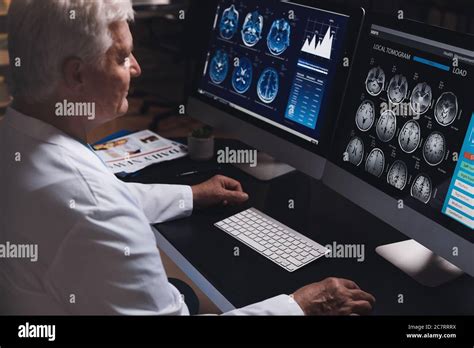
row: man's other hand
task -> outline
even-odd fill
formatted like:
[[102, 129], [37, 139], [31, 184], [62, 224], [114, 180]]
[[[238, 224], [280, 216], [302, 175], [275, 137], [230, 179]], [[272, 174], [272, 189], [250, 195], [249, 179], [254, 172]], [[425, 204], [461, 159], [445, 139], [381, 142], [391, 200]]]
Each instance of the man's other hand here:
[[241, 184], [235, 180], [221, 175], [217, 175], [207, 181], [192, 187], [194, 206], [198, 208], [204, 208], [216, 205], [234, 205], [241, 204], [247, 201], [249, 197], [247, 193], [243, 192]]
[[328, 278], [320, 282], [308, 285], [296, 291], [293, 295], [294, 300], [296, 301], [306, 315], [365, 315], [370, 313], [375, 302], [375, 298], [370, 294], [363, 291], [353, 282], [346, 279]]

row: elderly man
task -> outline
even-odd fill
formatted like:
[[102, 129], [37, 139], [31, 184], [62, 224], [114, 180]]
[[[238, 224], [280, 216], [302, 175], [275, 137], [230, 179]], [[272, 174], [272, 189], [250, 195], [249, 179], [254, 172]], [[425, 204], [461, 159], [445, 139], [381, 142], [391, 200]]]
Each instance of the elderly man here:
[[[140, 67], [132, 53], [133, 44], [128, 22], [134, 19], [130, 0], [13, 0], [9, 14], [9, 51], [11, 59], [14, 103], [7, 113], [0, 127], [0, 243], [38, 245], [38, 261], [14, 258], [0, 259], [0, 313], [5, 314], [164, 314], [169, 315], [190, 314], [176, 287], [169, 283], [149, 224], [189, 216], [194, 207], [207, 207], [218, 204], [239, 204], [249, 199], [237, 181], [219, 176], [197, 186], [147, 185], [124, 183], [111, 174], [86, 143], [86, 134], [98, 126], [126, 113], [128, 108], [127, 97], [131, 78], [141, 75]], [[228, 314], [365, 314], [371, 310], [374, 298], [347, 280], [330, 278], [297, 290], [292, 296], [282, 295], [233, 311]], [[57, 114], [56, 104], [65, 102], [94, 105], [95, 115], [76, 115], [65, 117]]]

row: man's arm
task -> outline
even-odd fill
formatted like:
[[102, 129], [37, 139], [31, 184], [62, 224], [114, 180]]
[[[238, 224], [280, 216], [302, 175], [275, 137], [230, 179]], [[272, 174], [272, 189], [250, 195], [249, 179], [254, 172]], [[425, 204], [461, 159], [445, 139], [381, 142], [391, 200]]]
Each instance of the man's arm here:
[[129, 190], [138, 202], [149, 223], [153, 224], [186, 217], [191, 216], [193, 209], [193, 193], [190, 186], [178, 185], [148, 184], [128, 183], [124, 183]]
[[375, 302], [375, 298], [370, 294], [360, 289], [358, 285], [352, 281], [346, 279], [334, 278], [328, 278], [320, 282], [310, 284], [299, 289], [290, 296], [282, 295], [272, 298], [262, 302], [229, 312], [224, 314], [231, 315], [336, 315], [365, 315], [370, 313]]
[[195, 186], [167, 185], [156, 184], [148, 185], [132, 183], [124, 183], [129, 190], [136, 199], [147, 218], [149, 223], [158, 223], [185, 217], [191, 215], [194, 207], [199, 208], [206, 208], [215, 205], [239, 204], [244, 202], [248, 199], [248, 195], [243, 190], [239, 182], [227, 177], [218, 175], [205, 182]]

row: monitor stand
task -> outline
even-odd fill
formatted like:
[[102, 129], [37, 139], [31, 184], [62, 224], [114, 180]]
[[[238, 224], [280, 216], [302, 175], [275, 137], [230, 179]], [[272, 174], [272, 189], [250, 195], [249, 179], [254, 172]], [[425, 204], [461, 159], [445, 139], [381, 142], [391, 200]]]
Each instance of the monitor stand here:
[[257, 156], [257, 165], [254, 167], [252, 167], [248, 164], [235, 164], [233, 165], [253, 177], [262, 181], [269, 181], [271, 180], [289, 173], [294, 171], [296, 169], [282, 162], [280, 162], [275, 159], [267, 154], [263, 152], [258, 151]]
[[405, 241], [380, 246], [376, 248], [376, 252], [382, 257], [423, 285], [430, 287], [435, 287], [448, 282], [462, 275], [463, 271], [451, 263], [437, 255], [425, 247], [414, 240], [410, 239]]

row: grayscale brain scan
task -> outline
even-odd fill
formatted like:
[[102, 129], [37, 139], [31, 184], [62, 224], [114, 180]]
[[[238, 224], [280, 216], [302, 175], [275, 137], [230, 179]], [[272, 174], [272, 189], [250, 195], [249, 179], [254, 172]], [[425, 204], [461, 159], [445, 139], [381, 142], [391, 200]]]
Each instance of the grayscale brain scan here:
[[401, 160], [397, 160], [391, 166], [387, 175], [387, 182], [392, 186], [402, 191], [405, 187], [408, 179], [408, 172], [406, 164], [402, 161]]
[[432, 102], [433, 96], [431, 87], [427, 83], [423, 82], [416, 85], [412, 93], [410, 100], [410, 106], [413, 111], [417, 114], [424, 114], [429, 108]]
[[359, 107], [356, 114], [356, 124], [359, 130], [365, 132], [369, 130], [375, 122], [375, 107], [373, 102], [369, 100], [365, 100]]
[[387, 94], [389, 99], [392, 104], [400, 104], [407, 97], [408, 91], [408, 83], [406, 77], [402, 75], [395, 75], [390, 81], [389, 85], [387, 89]]
[[377, 177], [380, 177], [383, 173], [383, 172], [385, 165], [385, 158], [384, 154], [382, 150], [378, 148], [374, 148], [369, 154], [367, 158], [365, 166], [365, 170], [369, 173]]
[[377, 135], [382, 142], [388, 142], [393, 139], [396, 133], [397, 127], [397, 122], [395, 113], [391, 110], [387, 110], [382, 113], [377, 122], [376, 129]]
[[365, 82], [366, 88], [367, 91], [370, 95], [375, 96], [379, 95], [382, 91], [384, 87], [386, 79], [385, 73], [381, 67], [373, 67], [369, 72]]
[[426, 204], [428, 203], [431, 197], [432, 193], [432, 184], [431, 180], [427, 175], [423, 174], [419, 174], [413, 182], [411, 189], [411, 196], [422, 202]]
[[411, 121], [406, 122], [402, 128], [400, 132], [398, 140], [399, 140], [399, 144], [402, 150], [407, 153], [412, 153], [417, 150], [418, 146], [420, 145], [421, 137], [421, 130], [420, 126], [418, 122], [414, 120], [409, 120]]
[[347, 160], [351, 163], [356, 166], [359, 166], [362, 162], [364, 154], [364, 145], [362, 140], [358, 137], [353, 137], [350, 141], [346, 148]]
[[446, 142], [445, 138], [443, 134], [439, 132], [433, 132], [427, 138], [423, 147], [423, 155], [425, 160], [428, 164], [432, 166], [436, 166], [440, 164], [443, 160], [445, 156], [446, 152]]
[[434, 111], [435, 118], [441, 126], [448, 126], [452, 124], [455, 120], [457, 116], [458, 112], [458, 102], [457, 98], [455, 94], [451, 92], [444, 92], [438, 99], [435, 106]]

